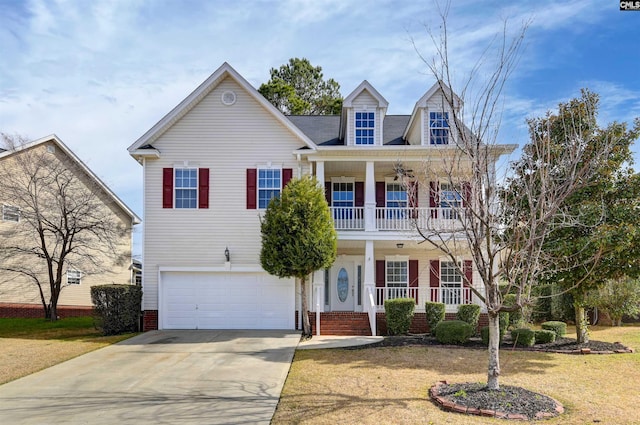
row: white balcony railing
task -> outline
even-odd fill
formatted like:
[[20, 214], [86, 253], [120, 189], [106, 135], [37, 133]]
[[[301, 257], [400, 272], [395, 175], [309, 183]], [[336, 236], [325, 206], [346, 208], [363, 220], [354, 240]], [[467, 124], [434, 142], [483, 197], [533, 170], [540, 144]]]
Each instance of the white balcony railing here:
[[416, 311], [424, 311], [424, 306], [427, 301], [444, 303], [448, 307], [456, 307], [462, 304], [467, 304], [472, 302], [472, 293], [470, 288], [466, 287], [424, 287], [420, 288], [416, 287], [376, 287], [376, 303], [378, 311], [384, 310], [384, 300], [400, 298], [412, 298], [416, 300]]
[[[460, 227], [460, 220], [465, 212], [456, 209], [444, 208], [405, 207], [401, 208], [387, 207], [376, 207], [374, 217], [376, 230], [387, 231], [411, 231], [418, 227], [422, 229], [453, 230]], [[336, 230], [365, 230], [365, 207], [330, 207]]]

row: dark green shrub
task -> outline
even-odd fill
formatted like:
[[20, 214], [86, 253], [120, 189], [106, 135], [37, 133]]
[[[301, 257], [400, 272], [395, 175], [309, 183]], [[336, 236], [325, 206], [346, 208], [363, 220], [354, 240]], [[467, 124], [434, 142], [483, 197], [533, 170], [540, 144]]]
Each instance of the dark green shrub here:
[[[480, 329], [480, 330], [482, 341], [484, 345], [488, 346], [489, 342], [489, 326], [485, 326]], [[504, 333], [501, 329], [499, 337], [499, 343], [502, 343], [504, 334]]]
[[[519, 328], [525, 325], [526, 321], [521, 308], [516, 311], [509, 312], [509, 325], [512, 327]], [[503, 302], [505, 306], [511, 307], [516, 305], [516, 294], [508, 294], [504, 296]]]
[[532, 313], [532, 320], [535, 322], [540, 322], [550, 320], [552, 320], [552, 303], [553, 285], [549, 284], [544, 284], [546, 285], [534, 286], [534, 296], [536, 299]]
[[451, 321], [441, 321], [435, 328], [435, 336], [437, 341], [443, 344], [451, 344], [458, 345], [463, 344], [468, 341], [470, 337], [474, 334], [475, 330], [471, 325], [466, 322], [458, 320]]
[[533, 330], [526, 328], [518, 328], [520, 329], [515, 329], [511, 331], [511, 336], [513, 340], [516, 345], [526, 347], [532, 347], [535, 343], [535, 333]]
[[509, 324], [510, 313], [508, 312], [500, 312], [499, 315], [499, 325], [501, 336], [503, 336], [508, 328]]
[[535, 333], [535, 343], [538, 344], [543, 344], [553, 342], [556, 340], [556, 335], [555, 331], [542, 329], [543, 330], [536, 330]]
[[135, 332], [139, 330], [139, 322], [141, 311], [142, 288], [135, 285], [122, 285], [113, 284], [109, 285], [100, 285], [91, 287], [91, 297], [94, 308], [94, 322], [97, 328], [102, 330], [104, 335], [113, 335], [128, 332]]
[[554, 295], [551, 302], [551, 319], [557, 321], [562, 321], [568, 323], [573, 323], [575, 320], [574, 299], [571, 293], [563, 291], [557, 284], [553, 284], [553, 293]]
[[431, 335], [435, 335], [435, 329], [437, 325], [445, 319], [445, 304], [436, 302], [426, 302], [425, 305], [426, 318], [429, 328]]
[[475, 304], [464, 304], [458, 306], [458, 310], [456, 315], [457, 319], [468, 323], [472, 326], [474, 330], [477, 329], [478, 322], [480, 317], [480, 306]]
[[553, 331], [556, 335], [557, 338], [563, 337], [566, 333], [566, 329], [567, 327], [566, 323], [559, 321], [549, 321], [541, 324], [541, 328], [544, 330], [549, 330]]
[[407, 334], [414, 316], [415, 302], [413, 298], [399, 298], [384, 301], [388, 334], [392, 335]]

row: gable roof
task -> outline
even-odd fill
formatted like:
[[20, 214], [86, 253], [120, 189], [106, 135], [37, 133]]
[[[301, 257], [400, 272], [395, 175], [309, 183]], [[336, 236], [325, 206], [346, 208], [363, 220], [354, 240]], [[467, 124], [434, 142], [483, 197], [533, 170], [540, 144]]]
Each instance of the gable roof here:
[[311, 149], [315, 149], [314, 143], [283, 114], [260, 94], [256, 89], [225, 61], [218, 69], [211, 74], [208, 78], [150, 129], [128, 148], [130, 155], [135, 156], [144, 156], [153, 155], [158, 156], [159, 152], [150, 145], [156, 140], [176, 122], [195, 106], [223, 80], [228, 77], [232, 79], [239, 85], [262, 106], [273, 115], [276, 120], [277, 120], [298, 137]]
[[116, 204], [131, 218], [133, 224], [137, 224], [141, 223], [141, 219], [103, 182], [103, 181], [54, 134], [26, 143], [10, 150], [0, 150], [0, 160], [11, 156], [17, 153], [48, 142], [53, 143], [79, 166], [86, 174], [89, 178], [93, 179], [106, 194], [111, 197]]
[[425, 108], [428, 101], [432, 97], [439, 91], [443, 91], [450, 94], [452, 98], [452, 103], [455, 108], [459, 108], [463, 103], [461, 98], [445, 83], [441, 80], [440, 80], [433, 84], [431, 88], [416, 102], [409, 121], [403, 133], [403, 137], [406, 138], [413, 123], [418, 117], [418, 110], [421, 108]]
[[378, 101], [379, 107], [386, 108], [388, 107], [388, 101], [365, 79], [361, 84], [355, 88], [343, 101], [343, 107], [351, 107], [353, 101], [358, 95], [364, 91], [367, 91]]

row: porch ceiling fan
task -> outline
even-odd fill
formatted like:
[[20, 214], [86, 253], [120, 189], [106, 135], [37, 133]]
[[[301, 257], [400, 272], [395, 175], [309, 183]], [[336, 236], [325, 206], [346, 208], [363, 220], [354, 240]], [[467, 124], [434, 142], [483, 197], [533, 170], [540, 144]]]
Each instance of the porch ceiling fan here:
[[394, 172], [393, 177], [394, 175], [394, 181], [397, 181], [399, 177], [415, 178], [415, 175], [413, 173], [413, 169], [408, 169], [399, 161], [394, 164], [393, 168]]

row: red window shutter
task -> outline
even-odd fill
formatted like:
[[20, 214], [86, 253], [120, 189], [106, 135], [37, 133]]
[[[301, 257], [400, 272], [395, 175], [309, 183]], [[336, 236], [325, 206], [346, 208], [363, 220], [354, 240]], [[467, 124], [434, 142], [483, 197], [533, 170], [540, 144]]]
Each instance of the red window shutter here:
[[163, 208], [173, 208], [173, 168], [163, 168]]
[[375, 183], [376, 195], [376, 207], [385, 207], [386, 203], [385, 201], [386, 191], [385, 182], [377, 182]]
[[431, 302], [438, 302], [437, 292], [433, 288], [438, 288], [440, 285], [440, 264], [439, 260], [430, 260], [430, 288], [432, 288], [431, 292]]
[[198, 208], [205, 209], [209, 208], [209, 168], [200, 168], [198, 171]]
[[257, 169], [246, 169], [246, 205], [247, 209], [256, 209], [257, 199]]
[[471, 191], [471, 186], [470, 182], [464, 182], [463, 185], [463, 195], [462, 193], [464, 207], [467, 208], [470, 206], [472, 192]]
[[364, 205], [364, 182], [355, 182], [355, 207], [363, 207]]
[[[376, 265], [375, 282], [377, 288], [384, 288], [386, 280], [386, 275], [385, 260], [376, 260]], [[384, 296], [383, 292], [377, 291], [376, 301], [377, 305], [384, 305]]]
[[[465, 260], [463, 268], [464, 274], [463, 288], [470, 287], [473, 285], [473, 277], [472, 260]], [[471, 295], [470, 291], [465, 291], [465, 303], [471, 303]]]
[[438, 212], [436, 208], [439, 206], [439, 187], [438, 182], [433, 182], [433, 181], [428, 184], [430, 185], [429, 192], [429, 204], [430, 208], [435, 208], [431, 212], [431, 218], [438, 218]]
[[283, 189], [292, 178], [293, 172], [293, 170], [289, 168], [285, 168], [283, 169], [282, 170], [282, 187]]
[[[409, 260], [409, 287], [417, 288], [419, 286], [418, 271], [418, 260]], [[415, 290], [414, 296], [417, 304], [418, 302], [418, 292], [419, 291]]]
[[325, 197], [328, 205], [331, 206], [332, 194], [332, 184], [329, 180], [329, 182], [325, 182]]

